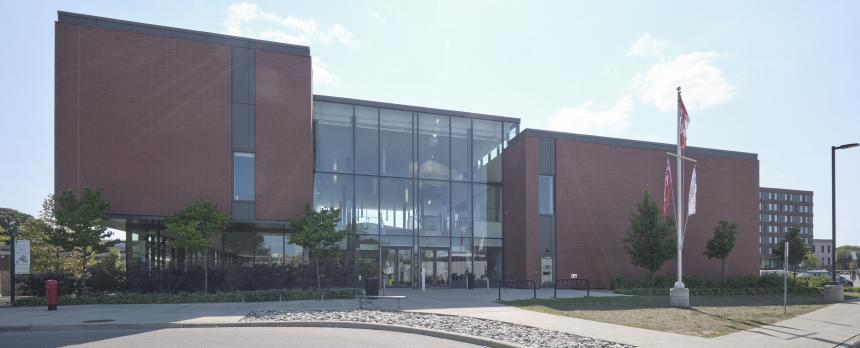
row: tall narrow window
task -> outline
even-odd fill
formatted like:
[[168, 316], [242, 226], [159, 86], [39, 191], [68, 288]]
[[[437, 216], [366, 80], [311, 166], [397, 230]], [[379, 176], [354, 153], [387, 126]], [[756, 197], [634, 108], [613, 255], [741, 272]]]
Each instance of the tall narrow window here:
[[255, 153], [250, 153], [234, 152], [233, 157], [233, 201], [255, 201]]
[[553, 176], [539, 175], [539, 214], [544, 215], [554, 215], [554, 195]]

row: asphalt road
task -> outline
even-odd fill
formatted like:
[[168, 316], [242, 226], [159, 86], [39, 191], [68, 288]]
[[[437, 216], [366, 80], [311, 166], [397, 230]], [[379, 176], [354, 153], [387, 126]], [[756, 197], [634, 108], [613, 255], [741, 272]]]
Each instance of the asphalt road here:
[[390, 348], [417, 347], [464, 348], [477, 346], [459, 342], [418, 335], [388, 331], [330, 328], [248, 327], [250, 328], [200, 328], [149, 330], [93, 330], [30, 332], [0, 332], [0, 347], [58, 347], [62, 346], [81, 347], [155, 347], [159, 348], [174, 347], [327, 347], [337, 348], [368, 347]]

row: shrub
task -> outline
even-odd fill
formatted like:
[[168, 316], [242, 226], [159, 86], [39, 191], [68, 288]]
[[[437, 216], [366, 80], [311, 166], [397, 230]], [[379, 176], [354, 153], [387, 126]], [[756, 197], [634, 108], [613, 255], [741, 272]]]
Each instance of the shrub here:
[[[784, 289], [778, 288], [690, 288], [690, 294], [697, 296], [727, 296], [750, 295], [765, 295], [782, 294]], [[670, 293], [668, 288], [634, 288], [617, 290], [615, 292], [619, 294], [643, 296], [666, 296]], [[820, 291], [814, 288], [802, 288], [804, 287], [793, 288], [789, 287], [788, 292], [795, 294], [806, 294], [819, 293]]]
[[17, 294], [21, 296], [45, 296], [46, 281], [52, 279], [58, 281], [58, 295], [70, 295], [76, 292], [78, 284], [76, 277], [74, 275], [65, 273], [43, 273], [39, 274], [16, 275], [16, 284]]
[[[161, 294], [154, 293], [146, 294], [133, 293], [99, 294], [93, 293], [80, 296], [62, 296], [58, 298], [59, 305], [102, 304], [158, 304], [191, 303], [232, 302], [246, 302], [306, 300], [320, 299], [322, 293], [315, 290], [289, 290], [285, 291], [264, 291], [243, 293], [239, 292], [205, 293], [201, 292], [191, 293]], [[17, 299], [14, 306], [45, 306], [46, 302], [43, 296]], [[344, 299], [353, 298], [353, 289], [339, 289], [325, 292], [325, 297], [333, 299]]]

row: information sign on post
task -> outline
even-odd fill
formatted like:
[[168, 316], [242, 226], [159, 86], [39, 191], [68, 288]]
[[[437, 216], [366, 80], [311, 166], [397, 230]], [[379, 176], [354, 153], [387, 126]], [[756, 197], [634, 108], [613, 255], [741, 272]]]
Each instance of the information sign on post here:
[[15, 274], [30, 274], [30, 240], [15, 240]]

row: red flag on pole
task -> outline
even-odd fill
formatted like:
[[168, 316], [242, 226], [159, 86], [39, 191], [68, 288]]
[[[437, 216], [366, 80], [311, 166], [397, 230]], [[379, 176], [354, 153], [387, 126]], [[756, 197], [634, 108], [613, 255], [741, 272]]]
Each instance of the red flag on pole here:
[[690, 119], [686, 109], [679, 91], [678, 96], [678, 110], [680, 121], [680, 125], [679, 129], [680, 133], [680, 146], [683, 151], [686, 147], [687, 143], [686, 129]]
[[665, 218], [666, 212], [668, 211], [670, 196], [671, 198], [671, 192], [672, 178], [670, 162], [667, 156], [667, 165], [665, 173], [664, 185], [664, 189], [663, 194], [664, 194], [663, 201], [662, 214]]

